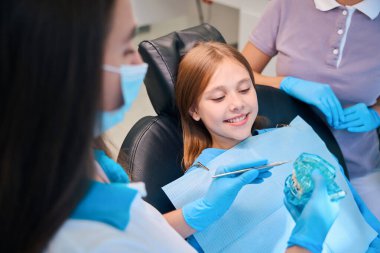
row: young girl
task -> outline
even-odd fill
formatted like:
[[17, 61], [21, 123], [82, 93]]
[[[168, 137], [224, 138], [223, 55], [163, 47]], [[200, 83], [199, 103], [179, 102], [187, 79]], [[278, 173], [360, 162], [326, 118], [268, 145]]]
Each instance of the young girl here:
[[180, 113], [183, 131], [184, 149], [184, 156], [183, 163], [187, 170], [204, 150], [202, 156], [221, 152], [234, 146], [251, 135], [252, 126], [263, 125], [263, 119], [257, 118], [258, 108], [257, 98], [254, 86], [254, 79], [247, 61], [238, 51], [224, 44], [213, 42], [200, 44], [187, 53], [180, 63], [175, 90], [177, 106]]
[[[196, 169], [192, 165], [198, 162], [205, 164], [232, 147], [252, 135], [251, 131], [258, 113], [258, 107], [257, 98], [254, 86], [254, 79], [249, 65], [243, 56], [236, 50], [224, 44], [213, 42], [200, 43], [187, 53], [180, 62], [175, 89], [176, 101], [180, 113], [183, 132], [184, 153], [183, 164], [186, 171]], [[187, 239], [199, 252], [203, 251], [193, 236]], [[271, 176], [271, 172], [265, 172], [263, 178]]]
[[[226, 151], [252, 135], [252, 127], [256, 127], [264, 121], [257, 116], [258, 110], [257, 98], [254, 86], [254, 80], [250, 66], [243, 56], [236, 50], [228, 45], [215, 42], [199, 43], [184, 56], [180, 63], [175, 89], [176, 101], [180, 114], [183, 131], [184, 149], [183, 164], [187, 172], [197, 169], [196, 163], [206, 164]], [[369, 212], [359, 197], [354, 194], [355, 199], [368, 223], [379, 230], [378, 222]], [[201, 247], [192, 236], [188, 241], [201, 252]], [[269, 177], [271, 172], [267, 172], [262, 178]]]

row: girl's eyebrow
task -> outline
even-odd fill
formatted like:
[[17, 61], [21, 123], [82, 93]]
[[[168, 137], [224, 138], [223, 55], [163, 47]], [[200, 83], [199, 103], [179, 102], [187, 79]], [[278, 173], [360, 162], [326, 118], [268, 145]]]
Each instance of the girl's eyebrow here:
[[238, 85], [248, 82], [250, 82], [248, 83], [252, 82], [250, 78], [245, 78], [241, 79], [238, 83]]
[[210, 90], [204, 92], [204, 95], [208, 96], [215, 92], [219, 91], [224, 92], [226, 90], [224, 86], [220, 85], [218, 86], [217, 86]]

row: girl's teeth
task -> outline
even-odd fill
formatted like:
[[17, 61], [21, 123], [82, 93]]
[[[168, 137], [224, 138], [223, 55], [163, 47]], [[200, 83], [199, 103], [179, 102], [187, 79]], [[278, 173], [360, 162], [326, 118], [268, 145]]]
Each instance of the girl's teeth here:
[[240, 117], [228, 120], [229, 123], [236, 123], [241, 121], [245, 119], [246, 117], [247, 116], [242, 116]]

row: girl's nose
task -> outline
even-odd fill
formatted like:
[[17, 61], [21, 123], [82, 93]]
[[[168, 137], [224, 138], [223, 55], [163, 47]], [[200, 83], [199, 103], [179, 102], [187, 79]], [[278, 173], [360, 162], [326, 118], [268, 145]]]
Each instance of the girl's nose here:
[[237, 96], [233, 96], [232, 98], [231, 96], [230, 104], [229, 106], [231, 111], [237, 112], [241, 111], [244, 107], [244, 103], [242, 99], [241, 99]]

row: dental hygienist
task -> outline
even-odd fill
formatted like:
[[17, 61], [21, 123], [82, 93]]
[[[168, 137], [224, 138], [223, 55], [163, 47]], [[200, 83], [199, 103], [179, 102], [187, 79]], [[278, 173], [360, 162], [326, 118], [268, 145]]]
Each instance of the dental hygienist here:
[[[93, 138], [121, 121], [137, 94], [148, 66], [143, 63], [131, 43], [134, 32], [134, 24], [129, 0], [96, 0], [91, 2], [82, 0], [21, 0], [1, 2], [1, 93], [0, 97], [1, 109], [0, 196], [0, 233], [2, 240], [0, 252], [195, 252], [183, 239], [195, 232], [194, 227], [207, 227], [222, 216], [228, 209], [238, 193], [246, 184], [263, 182], [263, 175], [254, 170], [235, 177], [225, 177], [214, 180], [205, 196], [182, 210], [177, 210], [164, 216], [143, 200], [137, 191], [128, 186], [126, 176], [111, 183], [104, 183], [112, 180], [104, 174], [93, 156], [91, 145]], [[302, 212], [292, 212], [297, 222], [289, 242], [288, 252], [320, 251], [325, 237], [338, 212], [338, 206], [327, 199], [325, 183], [316, 175], [316, 186], [313, 196]], [[245, 164], [233, 163], [217, 169], [218, 173], [231, 171], [255, 165], [259, 161], [253, 160]], [[115, 171], [121, 168], [115, 163], [107, 162]]]

